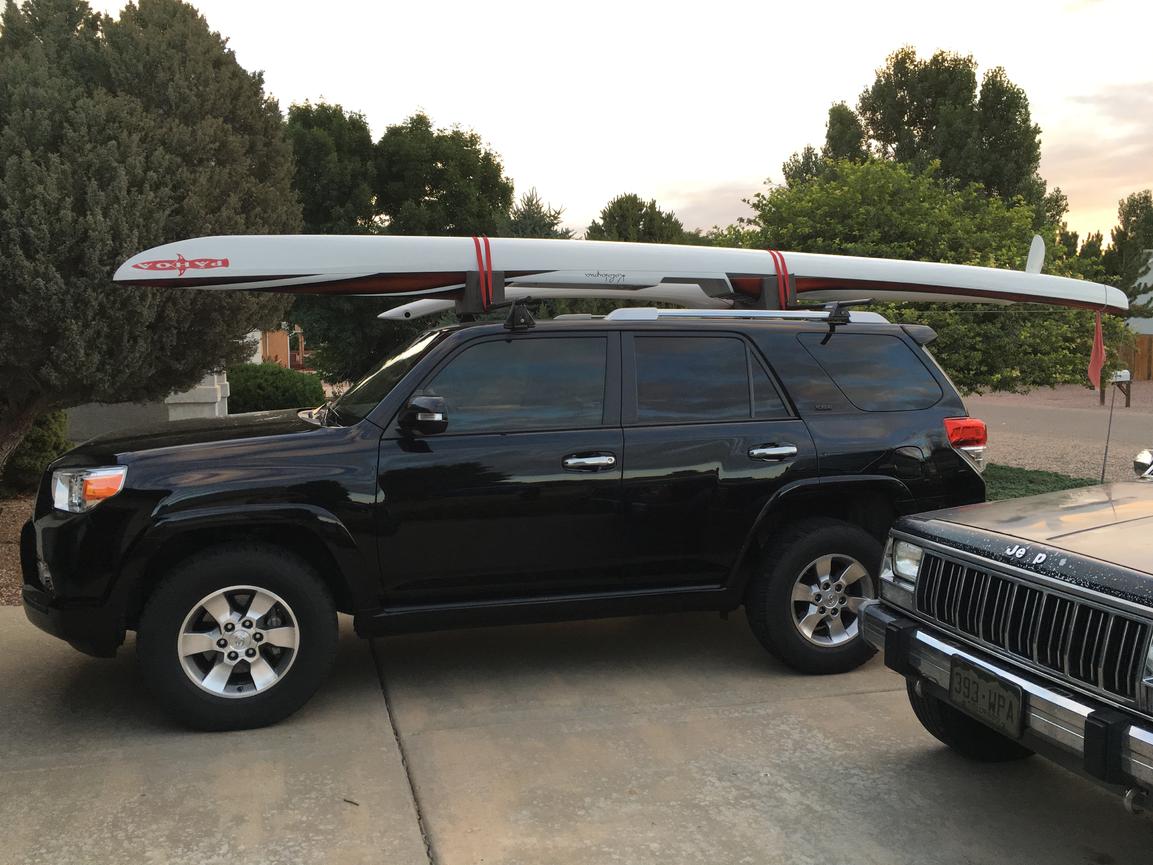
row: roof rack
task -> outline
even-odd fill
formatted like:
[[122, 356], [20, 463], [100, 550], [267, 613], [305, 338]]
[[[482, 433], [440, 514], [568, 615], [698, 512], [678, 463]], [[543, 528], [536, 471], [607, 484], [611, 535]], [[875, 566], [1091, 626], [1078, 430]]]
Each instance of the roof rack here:
[[666, 319], [731, 319], [776, 320], [804, 320], [837, 323], [889, 323], [887, 319], [879, 313], [864, 311], [848, 312], [842, 309], [787, 310], [697, 309], [661, 309], [650, 307], [634, 307], [614, 309], [604, 317], [609, 321], [649, 321]]

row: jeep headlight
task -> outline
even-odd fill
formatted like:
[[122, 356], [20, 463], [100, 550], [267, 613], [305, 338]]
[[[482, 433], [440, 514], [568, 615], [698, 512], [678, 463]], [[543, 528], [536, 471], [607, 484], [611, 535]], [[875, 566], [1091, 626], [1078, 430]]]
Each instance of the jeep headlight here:
[[887, 602], [906, 609], [913, 609], [915, 601], [914, 592], [924, 550], [917, 545], [904, 540], [890, 538], [883, 557], [880, 584], [880, 596]]
[[892, 547], [892, 568], [895, 575], [900, 578], [914, 584], [917, 579], [923, 554], [923, 548], [904, 540], [896, 540]]
[[114, 467], [63, 469], [54, 471], [52, 477], [52, 488], [53, 504], [56, 509], [74, 513], [81, 513], [89, 510], [101, 502], [119, 493], [124, 487], [127, 471], [127, 466]]

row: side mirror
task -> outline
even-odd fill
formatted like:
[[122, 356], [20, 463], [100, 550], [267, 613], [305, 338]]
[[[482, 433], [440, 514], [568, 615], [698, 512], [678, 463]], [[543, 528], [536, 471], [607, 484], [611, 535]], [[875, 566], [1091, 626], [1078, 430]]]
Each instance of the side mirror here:
[[401, 412], [399, 418], [399, 426], [404, 430], [419, 433], [423, 435], [431, 435], [445, 432], [448, 425], [446, 406], [444, 398], [437, 396], [418, 396], [411, 399], [407, 406]]
[[1133, 461], [1133, 470], [1136, 476], [1140, 479], [1148, 479], [1153, 478], [1153, 452], [1148, 449], [1144, 449], [1136, 455]]

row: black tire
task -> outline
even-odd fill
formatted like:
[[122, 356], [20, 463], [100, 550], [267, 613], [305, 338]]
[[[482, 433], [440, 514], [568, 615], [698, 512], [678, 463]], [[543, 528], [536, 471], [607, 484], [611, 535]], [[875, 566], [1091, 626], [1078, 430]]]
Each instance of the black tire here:
[[849, 672], [869, 660], [876, 653], [858, 633], [842, 645], [817, 645], [803, 634], [794, 614], [793, 588], [808, 565], [824, 556], [851, 557], [868, 571], [869, 588], [861, 587], [871, 596], [875, 590], [882, 551], [880, 543], [871, 535], [856, 525], [830, 518], [809, 518], [792, 523], [773, 539], [758, 571], [751, 579], [746, 591], [745, 605], [747, 618], [755, 636], [770, 653], [794, 669], [804, 673], [824, 675]]
[[[165, 575], [149, 598], [140, 618], [137, 637], [137, 657], [144, 681], [163, 708], [184, 725], [203, 730], [237, 730], [269, 725], [289, 716], [308, 701], [326, 677], [334, 661], [339, 640], [336, 608], [327, 588], [311, 566], [289, 552], [273, 546], [253, 544], [219, 546], [181, 562]], [[217, 696], [194, 682], [185, 667], [177, 647], [187, 620], [203, 599], [232, 586], [250, 586], [277, 596], [289, 608], [274, 607], [251, 632], [283, 624], [279, 617], [294, 621], [296, 642], [291, 661], [279, 661], [285, 669], [267, 690], [255, 691], [255, 675], [249, 678], [251, 694], [238, 696]], [[224, 654], [210, 651], [191, 660], [207, 669], [224, 658]], [[283, 651], [269, 643], [265, 645], [253, 644], [263, 657], [284, 658]], [[243, 592], [228, 596], [243, 604], [246, 597]], [[244, 680], [244, 673], [236, 673], [228, 682]], [[217, 637], [227, 636], [218, 630]]]
[[971, 760], [983, 762], [1005, 762], [1023, 759], [1031, 756], [1033, 752], [1019, 743], [999, 733], [963, 712], [942, 699], [927, 693], [918, 695], [914, 681], [907, 683], [908, 699], [917, 718], [929, 733], [953, 750]]

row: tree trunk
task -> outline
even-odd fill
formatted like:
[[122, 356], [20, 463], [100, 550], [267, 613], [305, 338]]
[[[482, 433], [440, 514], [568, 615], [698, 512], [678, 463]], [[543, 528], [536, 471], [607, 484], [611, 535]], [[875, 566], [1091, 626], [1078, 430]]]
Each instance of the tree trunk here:
[[40, 413], [39, 404], [31, 403], [6, 412], [0, 416], [0, 477], [2, 477], [8, 461], [20, 444]]

